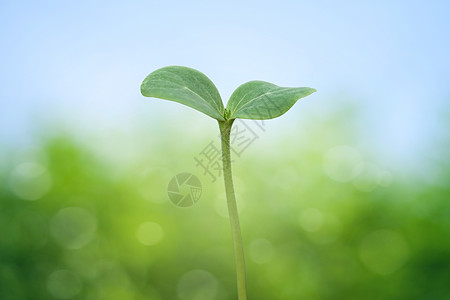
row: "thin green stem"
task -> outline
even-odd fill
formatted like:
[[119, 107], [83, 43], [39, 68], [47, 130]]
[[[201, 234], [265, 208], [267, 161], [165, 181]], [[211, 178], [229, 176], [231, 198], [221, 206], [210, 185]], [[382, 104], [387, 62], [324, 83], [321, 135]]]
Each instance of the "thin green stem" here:
[[230, 137], [231, 129], [234, 119], [233, 120], [219, 121], [219, 125], [221, 134], [223, 167], [225, 187], [229, 216], [231, 227], [234, 250], [237, 279], [238, 300], [247, 300], [245, 266], [243, 246], [239, 222], [239, 218], [238, 213], [233, 183], [231, 166]]

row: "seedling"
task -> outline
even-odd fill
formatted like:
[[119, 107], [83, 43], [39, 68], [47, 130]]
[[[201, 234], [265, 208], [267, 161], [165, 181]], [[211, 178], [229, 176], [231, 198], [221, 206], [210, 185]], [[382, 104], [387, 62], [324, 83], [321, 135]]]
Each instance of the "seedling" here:
[[243, 247], [232, 177], [230, 147], [230, 135], [232, 126], [235, 118], [260, 120], [271, 119], [282, 115], [288, 111], [298, 100], [311, 94], [317, 90], [306, 87], [300, 87], [296, 88], [282, 87], [263, 81], [250, 81], [238, 87], [231, 96], [225, 108], [217, 89], [211, 80], [201, 72], [190, 68], [179, 66], [169, 66], [156, 70], [145, 78], [141, 86], [141, 92], [143, 96], [175, 101], [195, 109], [217, 120], [219, 125], [221, 137], [223, 171], [226, 195], [233, 242], [237, 277], [238, 300], [247, 300], [245, 268]]

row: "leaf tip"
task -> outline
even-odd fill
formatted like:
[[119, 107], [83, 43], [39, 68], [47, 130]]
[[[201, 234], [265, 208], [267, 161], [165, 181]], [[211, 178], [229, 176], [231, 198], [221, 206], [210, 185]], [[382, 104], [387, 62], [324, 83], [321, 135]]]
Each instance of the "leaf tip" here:
[[147, 80], [148, 82], [148, 78], [151, 74], [147, 76], [142, 82], [140, 86], [140, 92], [142, 96], [149, 97], [148, 92], [146, 86], [145, 87]]
[[142, 96], [147, 96], [144, 94], [143, 85], [144, 81], [143, 83], [142, 81], [142, 84], [140, 86], [140, 92]]
[[308, 88], [310, 87], [306, 88], [307, 90], [306, 94], [302, 97], [302, 98], [310, 95], [318, 91], [314, 88]]
[[314, 93], [318, 91], [314, 88], [308, 88], [308, 90], [309, 94], [307, 95], [313, 94]]

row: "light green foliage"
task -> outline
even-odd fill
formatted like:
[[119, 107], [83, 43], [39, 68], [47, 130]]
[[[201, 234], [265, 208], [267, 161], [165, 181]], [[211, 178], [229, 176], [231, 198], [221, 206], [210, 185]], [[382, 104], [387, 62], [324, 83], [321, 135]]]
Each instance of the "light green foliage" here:
[[[24, 161], [23, 148], [11, 145], [2, 148], [4, 159], [0, 167], [0, 267], [0, 300], [54, 300], [55, 289], [66, 295], [79, 291], [71, 300], [95, 299], [102, 300], [155, 300], [190, 299], [237, 300], [228, 220], [216, 196], [224, 192], [220, 183], [209, 183], [209, 177], [200, 177], [205, 186], [200, 202], [191, 209], [175, 209], [167, 198], [166, 184], [177, 172], [193, 165], [191, 155], [212, 139], [203, 134], [185, 147], [173, 146], [169, 151], [162, 145], [173, 145], [174, 135], [190, 141], [192, 137], [182, 137], [179, 129], [168, 126], [170, 120], [163, 120], [166, 131], [153, 137], [159, 146], [141, 143], [149, 137], [138, 133], [131, 144], [126, 136], [114, 136], [100, 147], [98, 138], [88, 138], [80, 144], [78, 132], [58, 138], [56, 129], [43, 126], [43, 134], [36, 137], [42, 151]], [[249, 274], [248, 288], [251, 300], [304, 299], [326, 300], [433, 299], [450, 299], [448, 280], [450, 276], [450, 190], [446, 184], [450, 175], [450, 165], [442, 159], [429, 166], [437, 180], [430, 186], [429, 177], [418, 180], [414, 172], [394, 177], [394, 184], [367, 192], [357, 189], [352, 182], [344, 183], [335, 181], [324, 173], [324, 156], [332, 144], [356, 137], [354, 117], [337, 112], [325, 122], [313, 122], [301, 139], [292, 139], [285, 135], [278, 136], [276, 148], [283, 149], [283, 155], [251, 148], [245, 158], [235, 159], [234, 170], [246, 183], [237, 184], [240, 196], [238, 201], [244, 200], [246, 266]], [[51, 189], [33, 202], [24, 198], [14, 187], [17, 183], [42, 184], [42, 176], [32, 177], [22, 169], [31, 161], [42, 166], [51, 181]], [[409, 247], [405, 262], [401, 257], [402, 243], [389, 238], [395, 231]], [[149, 222], [159, 224], [164, 234], [160, 239], [146, 227]], [[95, 222], [89, 222], [80, 214], [67, 214], [75, 208], [88, 214]], [[206, 291], [216, 296], [199, 298], [198, 293]], [[71, 274], [76, 278], [57, 276], [61, 271]], [[68, 232], [67, 236], [55, 235], [55, 231]], [[75, 243], [82, 247], [78, 249], [69, 248]], [[128, 160], [123, 153], [134, 153]], [[62, 212], [71, 219], [60, 219]], [[387, 275], [388, 268], [398, 268]], [[351, 107], [344, 107], [343, 112], [351, 111]], [[380, 231], [389, 234], [380, 238]], [[148, 239], [159, 242], [149, 245]], [[261, 163], [275, 159], [276, 163]], [[266, 180], [261, 174], [270, 174]], [[385, 265], [393, 259], [395, 264]]]
[[141, 91], [144, 96], [154, 97], [178, 102], [196, 109], [218, 120], [221, 135], [222, 147], [222, 159], [225, 188], [234, 248], [237, 279], [238, 300], [247, 300], [245, 267], [243, 245], [234, 190], [231, 166], [230, 135], [234, 119], [238, 118], [249, 119], [270, 119], [283, 115], [299, 99], [316, 91], [311, 88], [291, 88], [279, 87], [271, 83], [260, 81], [252, 81], [242, 85], [233, 93], [225, 110], [219, 94], [213, 83], [203, 74], [198, 71], [189, 68], [177, 66], [170, 66], [155, 71], [148, 76], [141, 85]]
[[262, 81], [250, 81], [237, 88], [232, 95], [227, 105], [227, 108], [230, 112], [230, 118], [233, 119], [237, 118], [246, 119], [256, 119], [260, 120], [267, 119], [271, 119], [282, 115], [288, 111], [295, 103], [299, 99], [307, 96], [315, 92], [317, 90], [306, 87], [294, 88], [280, 87], [270, 83]]
[[296, 101], [315, 92], [317, 90], [306, 87], [300, 87], [296, 88], [280, 87], [270, 83], [262, 81], [250, 81], [238, 87], [232, 95], [225, 111], [220, 95], [215, 86], [207, 76], [200, 72], [190, 68], [178, 66], [169, 66], [157, 70], [151, 73], [143, 82], [141, 86], [141, 91], [144, 96], [152, 97], [174, 101], [184, 104], [220, 121], [239, 118], [244, 119], [271, 119], [280, 116], [285, 113], [294, 105]]
[[174, 101], [186, 105], [206, 114], [207, 115], [218, 120], [224, 120], [223, 115], [224, 107], [220, 95], [215, 86], [204, 74], [196, 70], [190, 68], [177, 66], [170, 66], [156, 70], [146, 77], [141, 86], [141, 92], [143, 96], [152, 97]]

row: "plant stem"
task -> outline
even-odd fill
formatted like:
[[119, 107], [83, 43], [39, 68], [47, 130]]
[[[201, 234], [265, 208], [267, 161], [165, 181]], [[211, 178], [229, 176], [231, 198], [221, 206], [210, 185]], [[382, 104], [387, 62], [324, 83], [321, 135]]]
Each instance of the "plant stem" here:
[[225, 188], [227, 200], [229, 216], [231, 227], [234, 250], [237, 279], [238, 300], [247, 300], [245, 267], [243, 246], [239, 222], [239, 219], [236, 201], [232, 178], [230, 144], [230, 135], [231, 129], [234, 119], [231, 120], [219, 121], [219, 124], [221, 135], [223, 168]]

